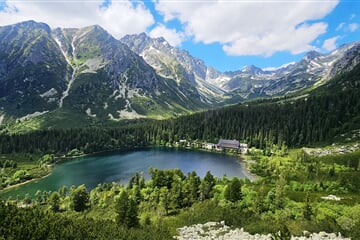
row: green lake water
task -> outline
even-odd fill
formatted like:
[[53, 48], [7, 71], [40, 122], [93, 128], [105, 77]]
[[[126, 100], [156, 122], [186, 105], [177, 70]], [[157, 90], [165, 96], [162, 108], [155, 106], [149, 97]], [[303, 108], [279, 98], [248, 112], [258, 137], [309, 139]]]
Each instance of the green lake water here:
[[166, 169], [177, 168], [181, 170], [186, 174], [194, 170], [200, 177], [204, 177], [208, 170], [215, 176], [221, 177], [225, 175], [228, 177], [236, 176], [240, 178], [245, 178], [246, 172], [243, 166], [239, 161], [239, 158], [226, 155], [207, 152], [162, 148], [150, 148], [124, 152], [114, 152], [78, 158], [64, 161], [54, 166], [52, 174], [45, 178], [37, 180], [21, 186], [17, 188], [6, 191], [0, 193], [0, 198], [7, 199], [10, 195], [13, 199], [18, 195], [21, 199], [27, 193], [33, 197], [37, 190], [56, 191], [61, 187], [65, 185], [67, 186], [85, 184], [89, 190], [95, 187], [100, 183], [107, 182], [122, 182], [126, 185], [135, 172], [143, 172], [145, 179], [149, 179], [148, 169], [151, 167], [161, 169]]

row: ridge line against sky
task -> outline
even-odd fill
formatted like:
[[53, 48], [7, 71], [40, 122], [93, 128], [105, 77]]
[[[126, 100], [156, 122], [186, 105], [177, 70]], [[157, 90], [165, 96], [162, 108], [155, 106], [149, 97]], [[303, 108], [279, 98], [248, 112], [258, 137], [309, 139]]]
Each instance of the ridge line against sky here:
[[360, 40], [360, 1], [332, 0], [305, 0], [300, 1], [274, 0], [251, 1], [247, 0], [227, 0], [223, 1], [209, 0], [200, 1], [178, 0], [151, 0], [141, 1], [117, 0], [113, 1], [94, 0], [88, 1], [70, 0], [0, 0], [0, 25], [2, 26], [28, 20], [33, 20], [49, 24], [51, 28], [62, 27], [83, 27], [96, 24], [101, 26], [118, 39], [128, 34], [137, 34], [145, 31], [150, 37], [164, 37], [171, 45], [187, 50], [190, 54], [203, 60], [208, 66], [212, 66], [221, 71], [238, 70], [247, 65], [253, 64], [261, 68], [270, 67], [276, 67], [291, 62], [300, 60], [306, 52], [313, 50], [325, 53], [333, 50], [343, 44]]

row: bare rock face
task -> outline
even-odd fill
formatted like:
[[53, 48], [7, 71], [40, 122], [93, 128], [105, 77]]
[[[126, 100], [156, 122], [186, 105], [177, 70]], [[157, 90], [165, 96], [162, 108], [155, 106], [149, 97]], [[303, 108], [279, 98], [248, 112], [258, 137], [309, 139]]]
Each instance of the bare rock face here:
[[337, 50], [335, 50], [334, 54], [339, 53], [343, 56], [340, 58], [335, 62], [330, 70], [329, 74], [329, 78], [333, 77], [340, 73], [351, 71], [356, 65], [360, 63], [360, 45], [359, 43], [355, 43], [353, 44], [345, 45], [341, 47]]
[[144, 33], [136, 35], [128, 35], [120, 40], [129, 47], [133, 51], [143, 57], [146, 62], [154, 68], [159, 75], [172, 80], [179, 86], [179, 90], [187, 94], [187, 89], [191, 89], [191, 91], [201, 98], [201, 101], [211, 103], [220, 101], [224, 92], [220, 87], [215, 85], [211, 81], [217, 78], [221, 77], [221, 73], [212, 68], [207, 67], [202, 60], [191, 56], [187, 51], [178, 49], [172, 46], [163, 38], [150, 38]]

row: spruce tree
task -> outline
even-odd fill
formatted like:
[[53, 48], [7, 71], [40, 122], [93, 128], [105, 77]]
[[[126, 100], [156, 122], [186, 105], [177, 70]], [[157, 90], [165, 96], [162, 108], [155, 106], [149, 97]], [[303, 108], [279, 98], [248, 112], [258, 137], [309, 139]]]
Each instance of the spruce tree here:
[[129, 196], [126, 190], [123, 190], [120, 194], [119, 198], [116, 199], [115, 207], [116, 215], [116, 223], [120, 226], [122, 226], [128, 228], [136, 227], [139, 225], [138, 212], [138, 207], [136, 201], [130, 197]]

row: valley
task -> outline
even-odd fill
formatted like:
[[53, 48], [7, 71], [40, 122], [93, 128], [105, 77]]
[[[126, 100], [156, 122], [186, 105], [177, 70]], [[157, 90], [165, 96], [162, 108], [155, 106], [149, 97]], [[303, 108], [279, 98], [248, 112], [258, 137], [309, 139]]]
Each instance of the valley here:
[[[99, 26], [91, 26], [78, 29], [51, 29], [46, 24], [30, 21], [0, 28], [0, 32], [3, 40], [0, 51], [3, 58], [0, 69], [8, 69], [0, 75], [0, 80], [3, 84], [0, 90], [1, 117], [3, 125], [7, 125], [9, 129], [26, 128], [32, 129], [36, 125], [36, 129], [55, 127], [60, 125], [70, 127], [75, 119], [69, 118], [69, 113], [79, 119], [82, 127], [91, 126], [100, 122], [111, 125], [120, 120], [143, 118], [164, 119], [253, 100], [280, 97], [294, 98], [308, 93], [325, 84], [339, 73], [350, 72], [359, 62], [359, 54], [360, 44], [355, 42], [344, 45], [328, 54], [323, 54], [313, 51], [306, 54], [302, 60], [271, 69], [263, 69], [250, 65], [238, 71], [228, 72], [221, 72], [205, 64], [202, 60], [194, 57], [184, 50], [173, 47], [163, 38], [150, 38], [145, 34], [129, 35], [117, 40]], [[27, 47], [27, 52], [17, 46]], [[20, 49], [16, 52], [11, 52], [10, 49]], [[39, 117], [36, 112], [43, 113]], [[58, 119], [54, 123], [51, 119]], [[25, 35], [19, 36], [24, 31]], [[10, 30], [12, 34], [6, 34]], [[13, 66], [14, 61], [18, 64]], [[26, 44], [21, 44], [20, 40]]]
[[[305, 238], [325, 232], [353, 239], [360, 239], [360, 133], [360, 42], [346, 44], [325, 54], [310, 50], [299, 62], [286, 64], [278, 68], [264, 69], [251, 65], [237, 71], [221, 72], [209, 66], [186, 51], [173, 47], [163, 38], [151, 38], [145, 34], [133, 34], [117, 39], [97, 25], [80, 28], [51, 28], [45, 23], [29, 21], [0, 27], [0, 189], [0, 216], [0, 239], [172, 239], [179, 236], [179, 228], [212, 222], [224, 223], [235, 231], [242, 229], [251, 234], [263, 234], [275, 239], [291, 239], [291, 235]], [[243, 155], [232, 149], [218, 151], [214, 145], [221, 139], [236, 140], [250, 147]], [[244, 164], [257, 177], [253, 182], [244, 174]], [[9, 187], [36, 179], [18, 188]], [[239, 166], [238, 157], [246, 160]], [[65, 157], [70, 160], [55, 163]], [[212, 146], [204, 152], [201, 147]]]

